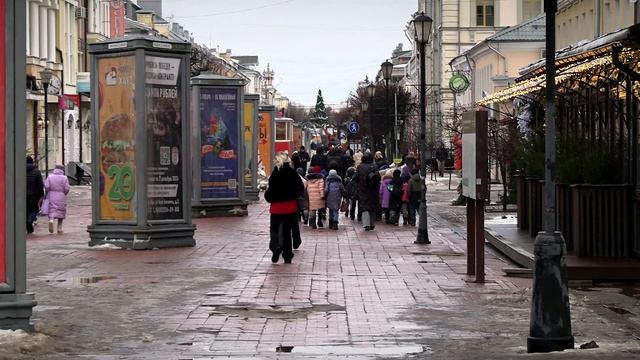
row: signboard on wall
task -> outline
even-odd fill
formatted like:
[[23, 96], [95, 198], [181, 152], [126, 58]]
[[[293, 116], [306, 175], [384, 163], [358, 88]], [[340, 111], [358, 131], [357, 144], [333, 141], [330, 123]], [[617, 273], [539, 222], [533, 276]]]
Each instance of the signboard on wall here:
[[239, 185], [240, 166], [238, 157], [239, 141], [238, 127], [240, 120], [240, 88], [220, 87], [203, 87], [200, 90], [199, 108], [200, 116], [200, 126], [201, 192], [201, 200], [240, 198]]
[[124, 1], [110, 1], [110, 30], [110, 38], [124, 37], [125, 33], [125, 13], [126, 9]]
[[100, 220], [135, 220], [135, 190], [136, 179], [135, 156], [136, 150], [135, 143], [136, 123], [134, 98], [135, 84], [135, 56], [100, 58], [97, 63], [99, 99], [98, 108], [99, 144], [100, 210]]
[[244, 174], [244, 185], [248, 187], [252, 186], [252, 162], [256, 160], [253, 157], [253, 150], [256, 145], [253, 142], [255, 107], [255, 103], [251, 101], [245, 101], [244, 106], [243, 122], [244, 136], [244, 151], [245, 155]]
[[183, 178], [182, 177], [183, 165], [181, 161], [183, 148], [182, 143], [182, 131], [181, 106], [182, 102], [181, 65], [181, 58], [146, 56], [145, 61], [146, 87], [145, 91], [146, 103], [147, 145], [147, 196], [148, 220], [182, 219], [184, 210], [182, 199]]

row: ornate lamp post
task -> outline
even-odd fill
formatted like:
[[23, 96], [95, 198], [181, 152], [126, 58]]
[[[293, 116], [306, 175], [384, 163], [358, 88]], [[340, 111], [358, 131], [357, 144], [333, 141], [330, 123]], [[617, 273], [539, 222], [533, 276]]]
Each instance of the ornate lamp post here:
[[44, 144], [45, 154], [45, 177], [48, 177], [49, 164], [48, 157], [49, 153], [48, 144], [48, 110], [47, 112], [48, 104], [48, 88], [53, 74], [51, 69], [46, 68], [40, 72], [40, 76], [44, 91], [44, 122], [45, 140]]
[[367, 91], [367, 94], [369, 98], [369, 102], [370, 112], [369, 112], [371, 132], [371, 152], [375, 152], [377, 148], [377, 145], [375, 139], [375, 135], [373, 124], [373, 114], [374, 110], [373, 101], [374, 95], [375, 97], [376, 88], [375, 84], [371, 83], [366, 87]]
[[[414, 30], [415, 32], [414, 37], [419, 50], [420, 66], [420, 109], [421, 131], [420, 140], [421, 168], [420, 170], [423, 181], [426, 180], [426, 101], [426, 78], [425, 47], [429, 40], [431, 33], [433, 20], [428, 16], [422, 13], [413, 19]], [[419, 222], [416, 240], [414, 243], [419, 244], [430, 244], [428, 236], [427, 221], [426, 187], [422, 197], [419, 209]]]
[[[386, 104], [386, 113], [388, 119], [390, 116], [389, 106], [390, 102], [389, 95], [389, 82], [392, 77], [393, 68], [393, 64], [387, 60], [381, 64], [381, 70], [383, 77], [385, 81], [385, 90], [386, 94], [385, 98]], [[389, 141], [391, 147], [394, 147], [396, 135], [395, 137], [395, 123], [391, 132], [392, 138], [390, 142]], [[395, 149], [391, 149], [391, 156], [395, 157], [396, 153]], [[387, 153], [387, 158], [389, 155]]]

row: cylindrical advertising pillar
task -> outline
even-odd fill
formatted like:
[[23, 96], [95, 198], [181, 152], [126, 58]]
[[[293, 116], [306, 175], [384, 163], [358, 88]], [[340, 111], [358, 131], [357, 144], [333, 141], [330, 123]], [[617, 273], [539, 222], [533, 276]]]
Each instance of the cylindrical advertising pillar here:
[[226, 77], [210, 73], [203, 73], [191, 79], [191, 108], [194, 125], [192, 129], [193, 150], [195, 155], [192, 160], [193, 190], [193, 199], [192, 212], [194, 217], [233, 216], [243, 216], [248, 214], [245, 196], [244, 173], [245, 165], [243, 121], [245, 80]]
[[257, 136], [259, 99], [259, 95], [255, 94], [245, 94], [244, 99], [244, 145], [245, 171], [244, 175], [245, 183], [245, 196], [248, 201], [259, 201], [259, 191], [257, 186], [258, 164]]
[[271, 105], [261, 105], [259, 108], [258, 135], [258, 144], [259, 172], [262, 172], [266, 177], [270, 176], [273, 167], [272, 160], [275, 155], [275, 106]]
[[190, 44], [141, 34], [128, 36], [90, 45], [92, 64], [92, 120], [93, 182], [92, 196], [93, 214], [92, 226], [87, 227], [91, 238], [89, 246], [111, 244], [124, 248], [145, 249], [195, 245], [194, 234], [195, 228], [191, 220], [190, 146], [188, 102], [188, 83]]
[[24, 1], [14, 1], [0, 0], [0, 16], [3, 20], [0, 26], [0, 38], [4, 39], [4, 46], [0, 47], [0, 168], [2, 174], [0, 178], [0, 217], [0, 329], [31, 329], [30, 320], [32, 309], [36, 304], [33, 294], [26, 294], [26, 243], [25, 239], [26, 225], [26, 173], [25, 150], [26, 133], [25, 104], [26, 42], [24, 25], [26, 13]]

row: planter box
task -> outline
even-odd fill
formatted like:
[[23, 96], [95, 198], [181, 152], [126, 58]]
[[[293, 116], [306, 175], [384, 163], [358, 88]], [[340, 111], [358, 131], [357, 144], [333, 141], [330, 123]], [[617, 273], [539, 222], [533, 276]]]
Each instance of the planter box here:
[[527, 196], [527, 210], [528, 228], [530, 236], [535, 237], [543, 228], [543, 212], [544, 208], [543, 203], [544, 180], [533, 178], [526, 178]]
[[524, 230], [528, 229], [528, 205], [527, 186], [527, 182], [525, 177], [521, 175], [515, 176], [517, 197], [516, 201], [517, 207], [517, 225], [518, 229]]
[[578, 256], [589, 257], [626, 257], [631, 255], [633, 247], [632, 240], [633, 229], [632, 216], [632, 185], [571, 185], [572, 220], [571, 233], [574, 250]]
[[573, 251], [572, 222], [572, 212], [571, 189], [570, 185], [566, 184], [556, 184], [556, 223], [558, 231], [562, 232], [566, 245], [567, 251]]

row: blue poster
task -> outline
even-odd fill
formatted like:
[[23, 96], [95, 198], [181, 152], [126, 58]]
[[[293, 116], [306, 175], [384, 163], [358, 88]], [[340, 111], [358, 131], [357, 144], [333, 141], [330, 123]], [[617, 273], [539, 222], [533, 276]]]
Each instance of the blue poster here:
[[239, 143], [238, 124], [240, 120], [240, 97], [238, 88], [224, 88], [202, 87], [200, 91], [200, 99], [201, 163], [201, 200], [240, 198], [238, 183], [239, 170], [238, 147]]

